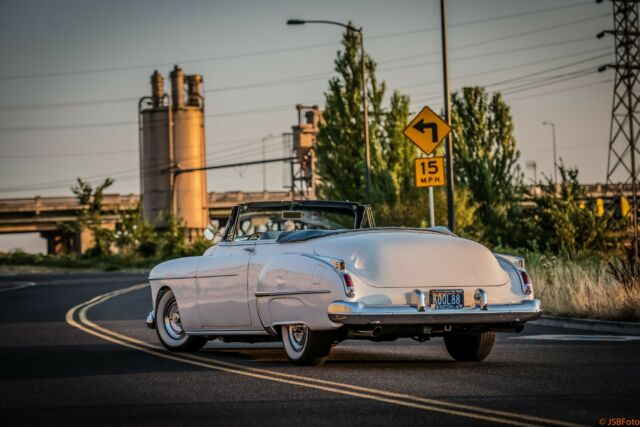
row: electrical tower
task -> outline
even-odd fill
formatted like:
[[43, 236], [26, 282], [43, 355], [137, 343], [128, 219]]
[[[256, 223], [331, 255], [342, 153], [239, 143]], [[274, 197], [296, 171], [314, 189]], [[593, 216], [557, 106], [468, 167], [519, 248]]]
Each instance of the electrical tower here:
[[[601, 66], [598, 71], [603, 71], [610, 67], [615, 70], [615, 80], [609, 148], [606, 187], [613, 186], [615, 178], [625, 186], [630, 184], [632, 188], [633, 243], [636, 255], [638, 254], [638, 240], [637, 169], [637, 162], [640, 158], [640, 151], [637, 144], [640, 127], [639, 95], [640, 91], [639, 71], [640, 67], [640, 47], [638, 43], [640, 35], [638, 16], [638, 0], [610, 0], [613, 6], [614, 29], [600, 32], [597, 37], [602, 38], [606, 33], [615, 37], [615, 63]], [[595, 0], [600, 4], [604, 0]]]

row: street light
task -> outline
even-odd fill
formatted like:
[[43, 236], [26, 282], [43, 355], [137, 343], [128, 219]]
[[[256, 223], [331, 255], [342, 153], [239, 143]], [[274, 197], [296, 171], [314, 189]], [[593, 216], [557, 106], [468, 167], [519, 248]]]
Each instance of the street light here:
[[537, 165], [536, 161], [527, 161], [526, 164], [526, 168], [534, 170], [533, 171], [533, 180], [534, 186], [537, 185]]
[[558, 167], [557, 166], [556, 145], [556, 139], [555, 122], [544, 121], [543, 120], [542, 125], [549, 125], [552, 127], [553, 141], [553, 155], [554, 163], [553, 161], [554, 169], [554, 183], [557, 183], [557, 171]]
[[322, 20], [309, 20], [291, 19], [287, 21], [287, 25], [321, 24], [336, 25], [358, 33], [360, 37], [361, 59], [361, 78], [363, 102], [364, 133], [365, 153], [365, 168], [366, 190], [366, 202], [370, 204], [370, 189], [371, 185], [370, 164], [369, 126], [368, 119], [368, 112], [367, 89], [366, 81], [365, 58], [364, 41], [362, 28], [356, 28], [350, 25], [334, 21]]

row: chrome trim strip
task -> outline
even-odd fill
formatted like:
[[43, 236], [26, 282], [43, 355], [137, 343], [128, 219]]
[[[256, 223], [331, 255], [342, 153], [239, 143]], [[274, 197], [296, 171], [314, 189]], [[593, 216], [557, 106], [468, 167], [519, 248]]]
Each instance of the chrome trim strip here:
[[239, 276], [239, 274], [235, 273], [233, 274], [223, 274], [215, 275], [199, 276], [177, 277], [169, 277], [155, 278], [151, 278], [147, 279], [150, 281], [159, 280], [176, 280], [191, 279], [208, 278], [229, 277]]
[[354, 325], [365, 325], [374, 322], [381, 325], [424, 324], [459, 324], [508, 323], [512, 322], [521, 323], [536, 319], [542, 314], [539, 300], [533, 300], [525, 300], [518, 304], [488, 305], [484, 310], [480, 307], [457, 309], [435, 309], [425, 308], [425, 311], [419, 311], [416, 306], [406, 305], [367, 305], [360, 302], [336, 301], [328, 306], [328, 315], [330, 320], [336, 323]]
[[236, 273], [235, 273], [233, 274], [224, 274], [212, 275], [200, 276], [196, 276], [196, 278], [208, 278], [227, 277], [233, 277], [241, 275]]
[[321, 294], [330, 293], [330, 290], [308, 290], [304, 291], [289, 291], [267, 292], [256, 292], [255, 295], [256, 297], [279, 296], [295, 295], [316, 294]]
[[219, 329], [221, 330], [213, 329], [200, 329], [202, 330], [185, 331], [189, 335], [206, 335], [223, 336], [244, 335], [242, 336], [251, 335], [269, 335], [264, 329], [254, 330], [237, 330]]

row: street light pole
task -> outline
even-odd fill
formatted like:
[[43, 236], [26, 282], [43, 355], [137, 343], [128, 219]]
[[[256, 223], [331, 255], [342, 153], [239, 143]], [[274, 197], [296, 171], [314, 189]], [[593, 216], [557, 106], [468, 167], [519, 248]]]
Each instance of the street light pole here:
[[365, 154], [365, 198], [368, 205], [371, 201], [371, 172], [369, 133], [368, 110], [368, 100], [366, 78], [366, 56], [364, 48], [364, 42], [363, 29], [354, 27], [350, 25], [334, 21], [322, 20], [309, 20], [291, 19], [287, 21], [287, 25], [321, 24], [336, 25], [358, 33], [360, 38], [361, 58], [361, 80], [363, 103], [364, 136]]
[[541, 125], [549, 125], [552, 127], [553, 149], [553, 156], [554, 162], [553, 160], [554, 170], [554, 183], [558, 183], [557, 177], [557, 173], [558, 167], [557, 163], [556, 146], [556, 136], [555, 123], [553, 122], [545, 121], [541, 123], [543, 124]]

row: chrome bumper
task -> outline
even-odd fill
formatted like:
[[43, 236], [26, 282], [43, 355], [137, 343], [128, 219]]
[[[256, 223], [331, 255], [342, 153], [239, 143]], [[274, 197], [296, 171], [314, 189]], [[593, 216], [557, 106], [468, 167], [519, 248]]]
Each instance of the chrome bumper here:
[[518, 304], [485, 305], [482, 309], [480, 305], [473, 308], [451, 309], [431, 309], [427, 307], [421, 310], [411, 305], [369, 305], [358, 302], [337, 301], [329, 305], [328, 314], [331, 321], [341, 324], [354, 325], [366, 325], [370, 324], [385, 325], [440, 324], [477, 324], [500, 323], [522, 323], [536, 319], [541, 315], [540, 300], [525, 300]]
[[146, 323], [147, 327], [151, 329], [155, 329], [155, 312], [153, 309], [149, 314], [146, 319]]

